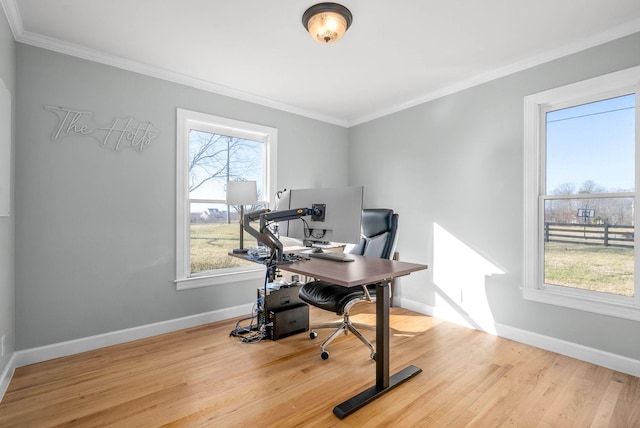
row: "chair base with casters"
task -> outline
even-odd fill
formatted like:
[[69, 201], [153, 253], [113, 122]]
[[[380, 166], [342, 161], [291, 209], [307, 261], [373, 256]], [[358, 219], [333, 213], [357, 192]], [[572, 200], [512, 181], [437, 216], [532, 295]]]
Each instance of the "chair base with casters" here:
[[[361, 287], [347, 288], [322, 281], [316, 281], [306, 285], [300, 291], [300, 298], [304, 301], [313, 301], [314, 305], [330, 311], [335, 311], [337, 315], [342, 315], [344, 319], [340, 322], [335, 322], [312, 325], [309, 337], [314, 340], [317, 336], [315, 329], [328, 328], [336, 328], [336, 330], [326, 339], [321, 343], [321, 357], [324, 361], [329, 358], [329, 352], [325, 349], [332, 341], [342, 334], [347, 335], [351, 333], [370, 349], [370, 358], [375, 361], [376, 355], [376, 351], [374, 346], [357, 328], [364, 329], [375, 330], [375, 326], [371, 326], [366, 324], [354, 323], [350, 320], [350, 309], [356, 304], [363, 302], [375, 303], [375, 292], [373, 288]], [[323, 296], [319, 300], [319, 295]]]
[[[308, 304], [343, 316], [343, 322], [311, 327], [310, 338], [318, 337], [312, 329], [326, 327], [338, 327], [321, 345], [322, 350], [321, 357], [326, 360], [329, 356], [326, 346], [343, 332], [346, 336], [350, 332], [360, 339], [371, 351], [370, 358], [375, 360], [376, 353], [375, 348], [361, 333], [349, 319], [349, 311], [354, 304], [365, 301], [371, 302], [375, 301], [375, 286], [345, 287], [324, 281], [312, 281], [302, 286], [299, 292], [299, 297]], [[361, 241], [349, 252], [353, 254], [386, 259], [391, 259], [394, 254], [398, 227], [398, 215], [389, 209], [364, 209], [362, 213], [362, 220]], [[361, 325], [357, 327], [374, 329], [374, 327]]]

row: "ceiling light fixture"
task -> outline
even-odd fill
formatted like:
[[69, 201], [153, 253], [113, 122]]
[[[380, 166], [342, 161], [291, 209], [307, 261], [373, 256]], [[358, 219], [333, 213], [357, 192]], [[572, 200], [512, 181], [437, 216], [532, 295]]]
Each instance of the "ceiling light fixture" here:
[[302, 24], [314, 39], [321, 43], [333, 43], [340, 39], [350, 26], [353, 20], [351, 12], [345, 7], [336, 3], [319, 3], [307, 9], [302, 16]]

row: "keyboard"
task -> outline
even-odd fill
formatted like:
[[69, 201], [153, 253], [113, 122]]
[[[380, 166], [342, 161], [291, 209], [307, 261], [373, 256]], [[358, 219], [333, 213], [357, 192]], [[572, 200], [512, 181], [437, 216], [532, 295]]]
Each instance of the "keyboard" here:
[[309, 253], [308, 256], [314, 258], [339, 262], [353, 262], [355, 259], [346, 253], [330, 252], [324, 252], [322, 253]]

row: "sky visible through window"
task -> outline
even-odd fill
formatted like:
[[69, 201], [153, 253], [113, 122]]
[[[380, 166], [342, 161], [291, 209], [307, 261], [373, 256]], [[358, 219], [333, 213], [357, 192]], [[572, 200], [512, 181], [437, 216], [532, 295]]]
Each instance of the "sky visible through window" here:
[[585, 182], [591, 181], [605, 192], [635, 191], [635, 112], [636, 98], [635, 93], [613, 98], [549, 112], [546, 116], [546, 194], [555, 194], [559, 188], [573, 188], [576, 194]]
[[189, 195], [190, 199], [207, 199], [224, 201], [226, 197], [226, 182], [232, 180], [252, 180], [257, 182], [258, 190], [260, 195], [263, 187], [264, 165], [264, 143], [247, 139], [195, 130], [191, 130], [189, 134], [190, 164], [190, 190]]

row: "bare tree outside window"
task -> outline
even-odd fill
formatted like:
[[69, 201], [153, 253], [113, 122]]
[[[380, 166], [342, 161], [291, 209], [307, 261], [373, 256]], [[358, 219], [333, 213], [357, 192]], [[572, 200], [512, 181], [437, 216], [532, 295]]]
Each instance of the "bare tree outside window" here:
[[[277, 187], [277, 177], [275, 169], [277, 163], [278, 132], [277, 128], [179, 108], [175, 110], [177, 118], [176, 158], [176, 288], [181, 289], [226, 284], [239, 280], [260, 279], [264, 276], [260, 266], [229, 255], [231, 250], [239, 247], [241, 230], [240, 225], [240, 206], [227, 205], [227, 184], [231, 181], [256, 181], [258, 200], [255, 205], [244, 205], [245, 210], [253, 210], [269, 206], [270, 195], [274, 195]], [[244, 233], [243, 238], [247, 248], [256, 245], [256, 240]]]
[[[226, 183], [231, 181], [255, 180], [261, 195], [264, 180], [264, 143], [243, 138], [198, 130], [191, 130], [189, 134], [189, 196], [191, 203], [191, 271], [196, 272], [236, 266], [241, 262], [226, 255], [230, 248], [237, 247], [239, 239], [239, 230], [236, 225], [239, 221], [240, 206], [226, 205]], [[247, 210], [253, 210], [257, 206], [250, 206]]]
[[261, 175], [262, 171], [261, 157], [262, 158], [263, 143], [234, 137], [191, 130], [190, 135], [189, 191], [191, 195], [211, 182], [217, 182], [222, 185], [229, 181], [235, 181], [253, 179], [257, 175]]

